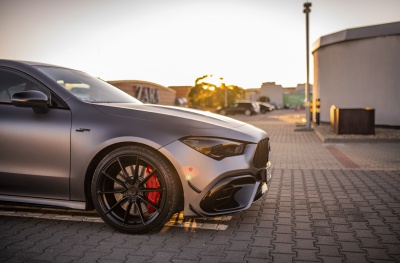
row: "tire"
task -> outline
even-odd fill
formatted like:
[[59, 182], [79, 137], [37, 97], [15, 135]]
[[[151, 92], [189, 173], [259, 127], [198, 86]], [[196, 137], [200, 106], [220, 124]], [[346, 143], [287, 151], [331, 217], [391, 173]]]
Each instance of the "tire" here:
[[[176, 213], [182, 193], [179, 178], [174, 168], [159, 154], [155, 151], [143, 146], [135, 145], [137, 146], [128, 146], [119, 148], [111, 152], [100, 162], [95, 171], [91, 186], [91, 193], [93, 202], [97, 211], [105, 222], [116, 230], [126, 233], [137, 234], [152, 232], [161, 229], [166, 222]], [[149, 191], [149, 188], [154, 189], [154, 191]]]
[[248, 116], [252, 115], [252, 111], [248, 109], [246, 109], [244, 113], [245, 113], [246, 116]]

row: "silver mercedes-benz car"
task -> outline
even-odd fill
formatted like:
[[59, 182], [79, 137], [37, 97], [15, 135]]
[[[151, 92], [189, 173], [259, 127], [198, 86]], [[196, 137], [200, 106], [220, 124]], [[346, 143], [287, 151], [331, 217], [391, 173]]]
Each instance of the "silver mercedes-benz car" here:
[[110, 84], [79, 71], [41, 63], [0, 60], [0, 203], [19, 203], [90, 210], [95, 208], [104, 221], [119, 231], [136, 234], [159, 230], [176, 212], [183, 212], [184, 217], [214, 217], [238, 212], [248, 208], [266, 193], [271, 174], [269, 137], [266, 132], [250, 125], [224, 116], [187, 108], [144, 104]]

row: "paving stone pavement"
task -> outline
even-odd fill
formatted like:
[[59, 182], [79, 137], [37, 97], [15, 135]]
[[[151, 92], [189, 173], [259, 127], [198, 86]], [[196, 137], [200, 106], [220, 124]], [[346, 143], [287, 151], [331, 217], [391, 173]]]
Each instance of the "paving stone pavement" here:
[[[236, 116], [240, 119], [264, 129], [270, 134], [272, 147], [273, 177], [267, 196], [246, 211], [232, 216], [208, 221], [194, 220], [164, 227], [160, 232], [144, 235], [126, 235], [110, 229], [106, 224], [97, 221], [94, 212], [82, 212], [86, 221], [61, 220], [79, 212], [64, 210], [51, 210], [47, 213], [40, 210], [21, 208], [0, 208], [0, 262], [358, 262], [400, 262], [400, 143], [341, 143], [323, 144], [314, 132], [296, 131], [296, 124], [304, 117], [301, 112], [277, 111], [277, 113], [247, 117]], [[227, 226], [216, 229], [196, 227], [205, 223]], [[59, 216], [44, 218], [38, 215], [51, 213]], [[92, 216], [95, 220], [86, 220]]]

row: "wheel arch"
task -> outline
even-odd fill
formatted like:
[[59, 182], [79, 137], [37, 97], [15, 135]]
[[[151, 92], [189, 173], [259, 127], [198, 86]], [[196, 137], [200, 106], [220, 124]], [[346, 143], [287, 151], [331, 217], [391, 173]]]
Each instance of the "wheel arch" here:
[[184, 200], [182, 181], [176, 168], [168, 158], [161, 152], [156, 148], [144, 143], [139, 142], [127, 141], [119, 142], [107, 146], [103, 148], [99, 151], [97, 153], [92, 159], [89, 164], [86, 170], [85, 176], [84, 187], [85, 197], [87, 210], [91, 210], [94, 209], [93, 201], [91, 195], [91, 184], [94, 173], [98, 165], [105, 156], [115, 150], [122, 147], [139, 145], [147, 148], [157, 152], [170, 166], [176, 173], [179, 179], [180, 197], [178, 198], [181, 202], [179, 206], [183, 208]]

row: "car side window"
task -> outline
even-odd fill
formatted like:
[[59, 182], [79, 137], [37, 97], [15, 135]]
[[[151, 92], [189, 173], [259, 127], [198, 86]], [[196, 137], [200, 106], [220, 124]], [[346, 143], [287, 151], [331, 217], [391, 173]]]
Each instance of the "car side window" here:
[[26, 83], [21, 83], [19, 84], [7, 87], [5, 87], [3, 92], [2, 92], [0, 96], [1, 102], [11, 103], [11, 99], [14, 94], [26, 90]]
[[26, 75], [13, 70], [4, 69], [0, 69], [0, 103], [4, 103], [11, 104], [11, 100], [13, 95], [18, 92], [32, 90], [37, 90], [42, 92], [51, 99], [50, 108], [65, 108], [65, 106], [60, 99], [53, 95], [51, 91], [46, 87], [42, 84], [36, 80]]

